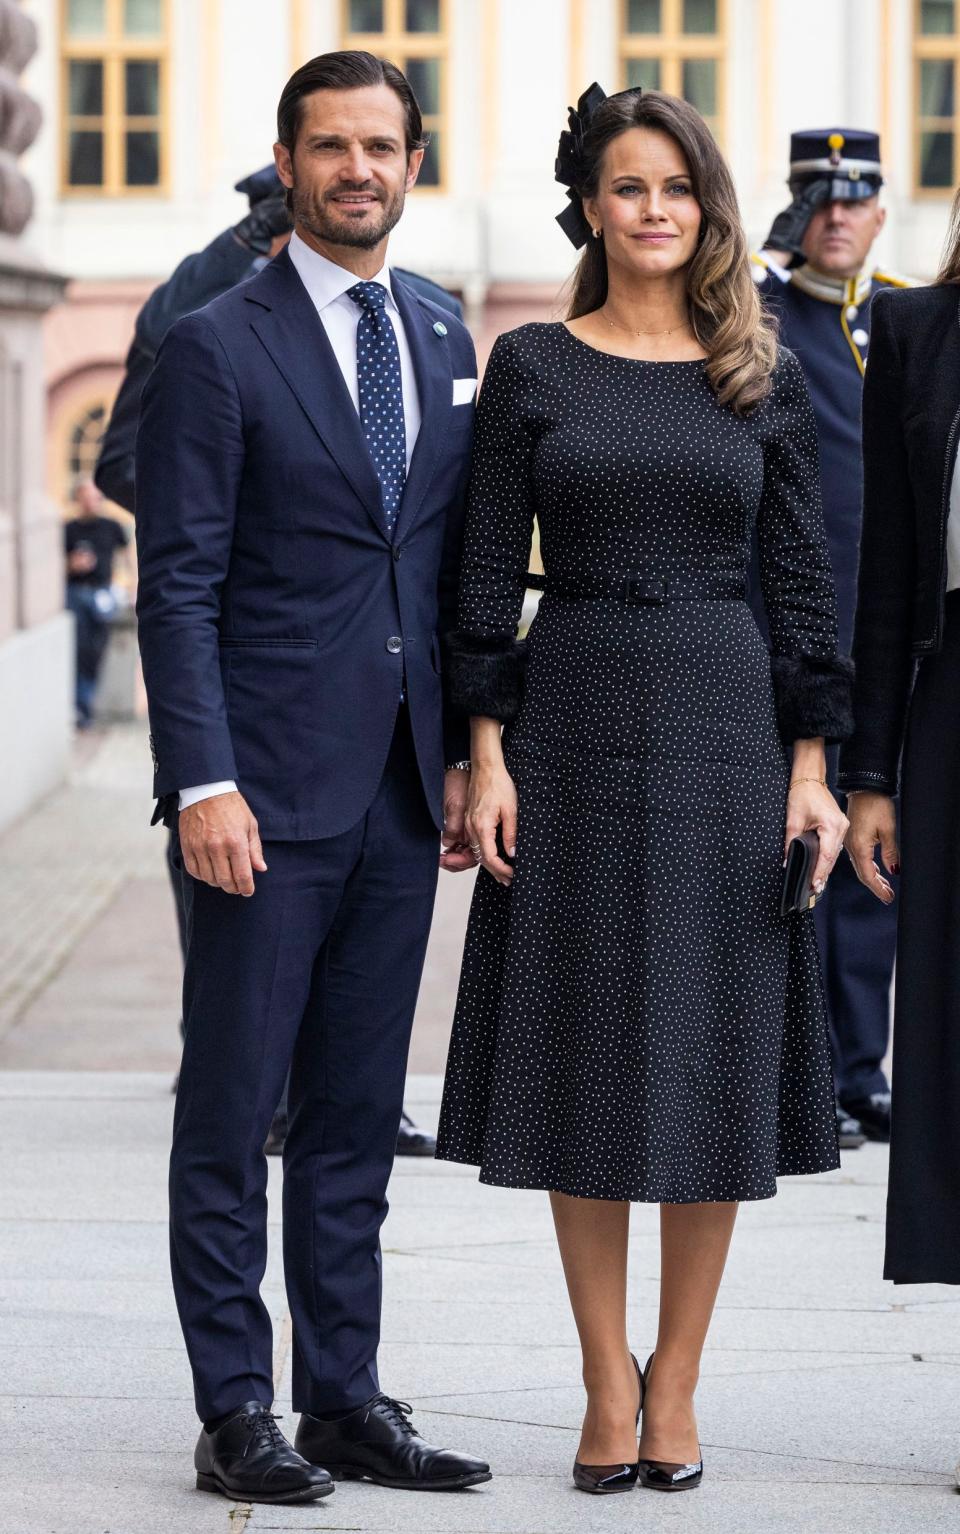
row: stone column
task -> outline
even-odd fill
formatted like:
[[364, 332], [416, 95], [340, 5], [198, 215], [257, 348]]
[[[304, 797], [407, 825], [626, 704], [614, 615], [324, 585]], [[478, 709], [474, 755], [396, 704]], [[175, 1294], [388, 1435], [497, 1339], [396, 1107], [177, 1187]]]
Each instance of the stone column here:
[[0, 829], [63, 779], [68, 763], [71, 732], [72, 624], [63, 610], [63, 564], [59, 518], [44, 489], [45, 397], [41, 323], [44, 312], [61, 299], [66, 280], [43, 269], [22, 238], [33, 207], [32, 191], [17, 161], [41, 129], [42, 112], [21, 87], [18, 77], [37, 48], [36, 27], [14, 0], [0, 0]]

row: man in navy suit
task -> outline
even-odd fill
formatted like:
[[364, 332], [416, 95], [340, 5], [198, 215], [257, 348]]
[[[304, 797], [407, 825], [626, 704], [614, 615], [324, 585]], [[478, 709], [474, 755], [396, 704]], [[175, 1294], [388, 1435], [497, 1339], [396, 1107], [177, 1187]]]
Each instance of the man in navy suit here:
[[[380, 1311], [380, 1230], [401, 1109], [408, 1042], [432, 910], [438, 863], [456, 871], [474, 865], [462, 830], [467, 776], [465, 726], [443, 715], [439, 635], [453, 624], [477, 370], [470, 336], [451, 314], [411, 291], [386, 268], [387, 241], [423, 160], [421, 113], [402, 73], [367, 53], [326, 54], [297, 70], [280, 97], [276, 159], [296, 226], [289, 246], [260, 273], [170, 328], [144, 392], [137, 450], [140, 639], [150, 712], [158, 817], [176, 825], [192, 898], [184, 992], [186, 1039], [175, 1117], [170, 1179], [172, 1275], [203, 1425], [195, 1456], [199, 1487], [249, 1501], [296, 1502], [325, 1496], [342, 1476], [419, 1489], [459, 1488], [490, 1479], [485, 1462], [425, 1444], [409, 1422], [409, 1408], [380, 1390], [376, 1361]], [[266, 1163], [261, 1146], [290, 1067], [290, 1126], [284, 1154], [284, 1270], [293, 1325], [293, 1406], [302, 1414], [294, 1450], [275, 1425], [271, 1322], [259, 1292], [266, 1261]]]
[[[291, 222], [284, 189], [273, 162], [236, 183], [235, 190], [248, 196], [250, 207], [244, 218], [218, 235], [204, 249], [184, 257], [168, 280], [154, 289], [137, 316], [134, 336], [125, 361], [124, 374], [101, 446], [95, 472], [98, 489], [135, 515], [135, 447], [142, 391], [166, 332], [177, 319], [202, 307], [238, 283], [256, 275], [290, 238]], [[186, 885], [178, 861], [176, 832], [172, 829], [167, 843], [168, 865], [182, 950], [186, 949]], [[418, 1127], [404, 1110], [398, 1134], [396, 1154], [414, 1156], [434, 1155], [436, 1138]], [[418, 274], [396, 269], [396, 275], [416, 291], [462, 318], [461, 303], [439, 285]], [[264, 1146], [268, 1154], [281, 1155], [287, 1127], [287, 1099], [283, 1092]]]

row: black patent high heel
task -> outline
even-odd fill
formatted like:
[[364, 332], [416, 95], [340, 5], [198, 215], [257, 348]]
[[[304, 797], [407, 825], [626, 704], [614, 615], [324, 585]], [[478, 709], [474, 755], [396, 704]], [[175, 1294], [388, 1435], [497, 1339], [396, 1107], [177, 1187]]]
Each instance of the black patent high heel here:
[[[641, 1458], [638, 1463], [638, 1482], [642, 1487], [669, 1492], [693, 1489], [700, 1485], [703, 1475], [703, 1462], [702, 1457], [696, 1462], [683, 1464], [645, 1459]], [[647, 1380], [655, 1354], [651, 1354], [642, 1375], [643, 1383], [641, 1406], [646, 1393]]]
[[[612, 1465], [586, 1465], [576, 1460], [573, 1467], [573, 1481], [578, 1490], [594, 1494], [611, 1494], [633, 1489], [638, 1479], [639, 1463]], [[630, 1354], [637, 1375], [639, 1391], [639, 1401], [635, 1422], [639, 1424], [645, 1390], [644, 1376], [635, 1357]]]

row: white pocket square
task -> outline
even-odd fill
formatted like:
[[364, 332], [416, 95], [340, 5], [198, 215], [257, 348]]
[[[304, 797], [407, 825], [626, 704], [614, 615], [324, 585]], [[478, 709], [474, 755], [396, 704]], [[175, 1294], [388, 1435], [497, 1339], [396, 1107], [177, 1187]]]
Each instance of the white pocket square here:
[[476, 392], [478, 379], [474, 378], [460, 378], [453, 380], [453, 405], [457, 406], [472, 403]]

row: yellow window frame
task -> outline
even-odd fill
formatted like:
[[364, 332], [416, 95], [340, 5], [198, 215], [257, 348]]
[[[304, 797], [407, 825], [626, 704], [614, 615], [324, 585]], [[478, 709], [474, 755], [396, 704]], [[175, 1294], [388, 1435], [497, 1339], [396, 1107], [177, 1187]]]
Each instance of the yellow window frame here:
[[[60, 0], [60, 194], [62, 198], [115, 198], [136, 197], [157, 198], [169, 195], [170, 55], [170, 0], [161, 0], [161, 32], [155, 37], [127, 36], [123, 29], [123, 0], [104, 0], [105, 28], [100, 36], [69, 37], [68, 30], [68, 0]], [[159, 143], [159, 174], [156, 186], [129, 185], [124, 178], [124, 143], [126, 131], [157, 131]], [[127, 115], [124, 109], [124, 65], [139, 60], [158, 63], [158, 113], [151, 116]], [[71, 130], [103, 133], [103, 181], [98, 185], [73, 185], [69, 179], [69, 146]], [[100, 62], [103, 66], [103, 113], [99, 116], [72, 115], [69, 106], [70, 63], [76, 61]]]
[[406, 30], [404, 24], [405, 0], [384, 0], [384, 31], [374, 33], [361, 33], [350, 30], [350, 0], [341, 0], [341, 34], [343, 47], [367, 51], [378, 57], [386, 58], [402, 69], [409, 58], [438, 59], [440, 63], [440, 112], [422, 115], [425, 133], [440, 135], [438, 181], [435, 186], [414, 188], [418, 196], [443, 194], [447, 191], [448, 181], [450, 122], [450, 0], [439, 0], [440, 31], [433, 33], [414, 33]]
[[629, 62], [635, 60], [659, 61], [661, 67], [660, 90], [682, 97], [683, 65], [691, 60], [711, 60], [716, 63], [717, 96], [715, 117], [705, 118], [720, 143], [724, 141], [726, 121], [726, 82], [728, 47], [728, 0], [717, 0], [717, 30], [709, 34], [690, 34], [683, 31], [683, 0], [661, 0], [661, 26], [659, 31], [647, 33], [628, 32], [629, 0], [620, 0], [620, 89], [626, 88]]
[[[914, 126], [913, 157], [913, 196], [919, 200], [942, 201], [952, 199], [960, 170], [960, 113], [958, 107], [960, 52], [960, 27], [952, 34], [921, 34], [921, 0], [914, 0], [913, 15], [913, 109], [911, 115]], [[926, 59], [952, 62], [953, 72], [954, 115], [950, 117], [921, 117], [921, 66]], [[953, 135], [952, 153], [951, 184], [945, 188], [922, 185], [921, 148], [923, 132], [947, 131]]]

